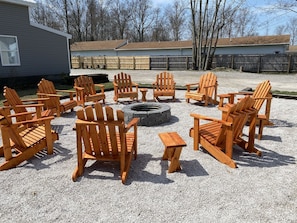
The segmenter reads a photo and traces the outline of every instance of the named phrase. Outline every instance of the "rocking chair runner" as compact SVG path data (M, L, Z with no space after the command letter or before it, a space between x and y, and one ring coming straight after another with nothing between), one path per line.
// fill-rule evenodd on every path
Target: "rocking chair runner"
M172 99L175 100L175 86L176 84L174 80L174 76L172 74L165 71L161 73L156 76L156 81L152 84L153 88L153 95L156 100L158 100L160 96L172 96Z
M132 81L131 76L125 73L121 72L116 75L114 75L114 79L113 83L114 89L114 101L117 102L119 98L129 98L133 100L135 100L134 99L138 101L138 84Z
M74 107L78 106L76 100L74 100L73 96L75 93L75 91L67 90L59 90L55 89L53 82L42 78L40 82L38 84L38 90L37 94L39 98L43 98L45 97L50 99L44 102L46 108L51 110L56 113L56 114L59 118L61 114L62 113L66 111L69 110L73 111ZM69 100L62 102L60 102L60 97L61 99L62 95L58 95L57 92L65 93L69 94Z
M76 90L77 104L80 105L85 106L85 102L97 102L101 100L105 103L105 99L104 86L103 84L94 84L92 77L89 77L85 75L81 75L74 80L74 87ZM95 88L96 86L100 88L100 92L98 93L97 93Z
M21 100L21 99L15 90L4 85L4 89L3 94L6 99L4 103L5 106L9 106L13 109L15 113L22 113L26 114L26 118L25 116L18 116L16 121L20 121L27 120L29 116L33 119L51 116L53 113L51 109L49 109L43 110L44 104L45 101L50 99L48 98L39 98L33 99ZM35 110L35 114L29 114L27 109L29 109L30 108L34 108Z
M58 140L58 133L52 130L50 122L54 117L37 118L36 120L27 120L19 122L12 122L12 118L20 114L10 115L8 111L0 107L0 115L1 119L0 122L2 137L3 144L0 148L0 155L4 156L5 160L4 162L0 164L0 170L6 170L15 167L24 161L29 159L37 153L47 147L48 154L53 154L53 142Z
M77 156L78 164L72 175L73 182L74 181L83 174L85 164L88 160L107 161L115 161L120 163L120 172L122 183L126 182L127 177L130 167L132 158L133 156L135 160L137 156L137 124L139 120L138 118L133 118L128 125L125 125L124 120L124 114L121 110L117 110L115 116L112 108L107 105L103 111L102 105L96 102L94 109L90 106L89 106L82 110L77 111L76 131L77 135ZM134 132L128 131L133 127Z
M228 104L225 108L225 114L222 120L217 119L196 114L191 114L192 117L194 117L194 127L190 131L190 135L194 140L194 150L198 150L199 143L205 149L219 161L233 168L237 167L236 162L232 159L233 149L233 145L237 145L247 151L251 153L255 153L260 156L261 152L257 150L254 146L255 126L255 121L257 111L253 108L254 100L247 96L241 100L236 104ZM251 121L249 128L249 137L248 142L241 137L243 128L249 117ZM211 121L205 124L200 125L200 120Z
M190 99L198 101L203 101L205 102L204 106L208 106L209 103L213 104L217 104L217 87L218 85L217 80L217 76L210 72L209 73L202 75L198 83L187 84L186 87L187 87L187 91L185 94L186 101L189 103ZM194 87L192 86L197 86L197 91L191 91L191 87Z

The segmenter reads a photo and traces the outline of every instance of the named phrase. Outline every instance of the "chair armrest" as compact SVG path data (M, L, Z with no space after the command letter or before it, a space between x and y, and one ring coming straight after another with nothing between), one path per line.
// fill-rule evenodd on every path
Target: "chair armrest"
M198 114L191 113L190 116L191 116L195 119L201 119L203 120L216 122L220 123L226 126L232 126L232 124L233 123L222 120L211 117L205 116Z
M36 107L42 107L45 105L43 104L26 104L22 105L17 105L12 107L21 108L34 107L38 108Z
M195 83L190 83L185 85L187 89L187 92L190 92L192 86L197 86L198 89L199 85L199 82Z
M102 84L93 84L96 86L101 88L105 86Z
M104 93L104 85L102 84L94 84L95 87L99 87L101 91L101 93Z
M68 93L77 93L73 90L56 90L57 92Z
M133 118L126 126L126 132L133 126L137 125L137 123L138 123L140 119L138 118Z
M22 99L21 101L26 103L27 102L31 102L36 103L37 102L49 100L49 98L34 98L30 99Z
M38 96L42 96L53 97L62 97L62 95L54 94L41 93L37 93Z
M185 85L188 86L199 85L199 82L195 83L191 83Z
M16 117L27 115L28 115L32 114L30 115L37 113L35 112L24 112L20 113L16 113L8 115L7 117L11 118Z
M74 86L75 89L79 91L81 91L85 89L82 87Z
M49 116L47 117L39 118L32 120L33 119L29 120L21 121L13 123L12 125L16 125L17 126L25 124L35 123L39 123L44 121L53 120L54 118L54 116Z
M132 82L132 86L133 85L137 87L139 86L139 84L134 82Z

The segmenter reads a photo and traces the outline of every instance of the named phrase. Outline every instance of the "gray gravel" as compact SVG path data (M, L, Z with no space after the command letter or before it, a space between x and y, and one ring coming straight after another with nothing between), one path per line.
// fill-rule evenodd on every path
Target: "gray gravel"
M76 134L72 129L75 122L75 112L70 112L52 121L53 128L59 132L60 139L55 143L54 156L41 153L13 169L0 172L1 189L0 194L0 222L254 222L297 222L297 182L296 159L297 101L285 99L272 98L271 119L275 126L264 128L263 140L255 140L255 146L262 151L262 157L246 153L238 148L234 148L234 159L238 165L238 169L232 169L219 162L202 150L193 151L193 140L187 135L194 122L189 113L198 113L219 118L221 114L215 106L205 107L193 102L189 104L185 102L183 89L176 92L177 102L163 101L171 106L172 117L169 123L152 127L138 126L138 159L133 161L126 186L122 184L119 178L119 164L88 163L83 177L74 183L71 179L71 175L76 165ZM263 80L270 79L274 89L296 91L296 75L265 75L231 72L217 72L219 84L219 93L241 90L246 87L254 87ZM168 162L162 160L163 148L158 132L177 131L188 145L182 149L181 159L182 171L167 174ZM135 82L152 83L157 71L127 71ZM198 81L200 72L174 72L177 84L181 85ZM113 92L106 92L107 104L117 109L122 109L128 102L121 101L118 105L113 102ZM103 71L109 74L110 80L117 71ZM152 89L148 90L148 99L152 100ZM247 128L243 131L247 135Z

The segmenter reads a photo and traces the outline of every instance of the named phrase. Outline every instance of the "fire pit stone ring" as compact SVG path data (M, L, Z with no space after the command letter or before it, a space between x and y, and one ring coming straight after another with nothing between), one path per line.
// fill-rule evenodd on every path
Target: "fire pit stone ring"
M171 109L169 105L160 103L138 103L136 104L132 104L128 105L123 108L125 122L127 123L135 117L140 119L138 125L143 126L155 126L164 123L169 122L171 117Z

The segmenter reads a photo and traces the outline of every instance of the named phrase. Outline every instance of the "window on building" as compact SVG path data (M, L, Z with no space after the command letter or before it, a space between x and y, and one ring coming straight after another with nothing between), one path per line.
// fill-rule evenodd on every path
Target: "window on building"
M0 54L2 66L18 66L20 65L20 61L18 45L17 37L16 36L12 36L0 35Z

